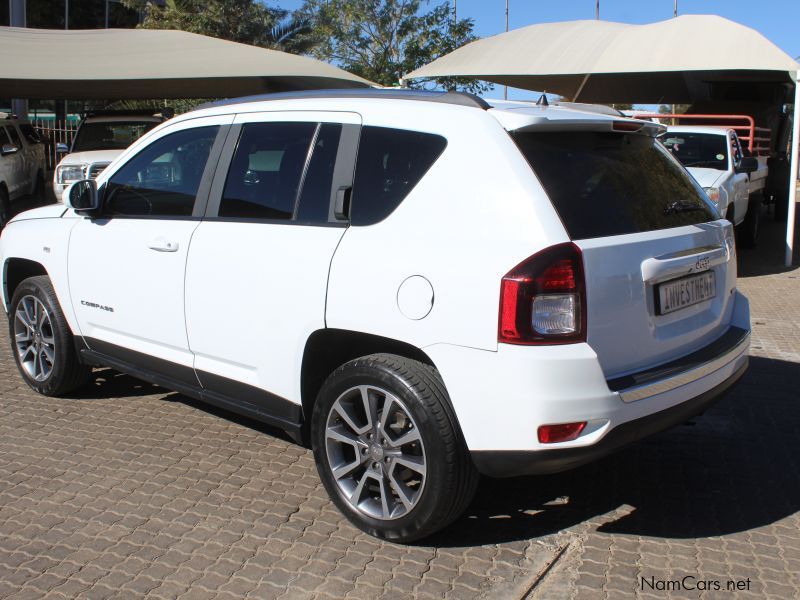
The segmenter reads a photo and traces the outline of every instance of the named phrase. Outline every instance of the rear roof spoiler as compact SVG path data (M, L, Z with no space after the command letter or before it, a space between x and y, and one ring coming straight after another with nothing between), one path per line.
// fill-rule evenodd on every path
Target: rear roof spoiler
M617 119L549 119L545 117L533 117L528 123L510 130L517 133L547 131L585 131L606 132L627 133L657 137L665 133L667 129L664 125L647 121L623 118Z

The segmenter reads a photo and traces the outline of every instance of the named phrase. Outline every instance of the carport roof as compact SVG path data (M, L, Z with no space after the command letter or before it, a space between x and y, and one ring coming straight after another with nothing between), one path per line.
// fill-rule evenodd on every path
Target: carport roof
M670 20L641 25L592 20L536 24L472 42L406 75L406 79L451 76L472 77L504 85L559 94L569 99L577 97L584 102L626 102L649 103L689 101L697 93L696 86L713 81L735 81L748 80L792 83L800 66L792 58L755 30L716 15L684 15Z
M0 56L7 57L0 67L0 88L4 97L74 99L208 98L227 97L266 92L323 88L352 88L369 86L370 82L327 63L310 58L175 30L123 29L79 30L52 30L0 27Z

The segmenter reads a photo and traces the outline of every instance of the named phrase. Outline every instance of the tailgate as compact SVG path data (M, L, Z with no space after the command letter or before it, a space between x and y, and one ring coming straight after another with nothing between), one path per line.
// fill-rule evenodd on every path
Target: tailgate
M683 356L713 341L726 330L731 318L736 277L736 265L731 226L723 220L703 225L576 242L583 252L587 290L587 342L597 353L605 374L610 378L630 373Z
M572 240L582 249L586 282L587 343L596 351L607 379L624 375L689 354L723 334L731 320L736 274L735 254L731 226L721 219L698 184L658 141L648 134L573 130L561 131L532 131L512 132L512 137L533 168Z

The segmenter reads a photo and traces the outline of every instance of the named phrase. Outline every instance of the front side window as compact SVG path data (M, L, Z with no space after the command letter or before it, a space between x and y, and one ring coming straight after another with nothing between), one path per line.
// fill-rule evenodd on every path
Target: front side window
M295 205L309 154L309 150L319 124L295 122L285 123L274 122L270 123L251 123L243 125L226 180L219 210L219 217L251 219L288 220L293 218Z
M41 139L38 133L32 125L25 123L19 125L21 133L31 145L37 144L41 143Z
M158 125L158 121L100 121L98 122L90 122L82 124L77 133L73 143L72 152L77 152L112 149L120 150L125 149L145 133Z
M164 136L147 146L112 176L107 185L104 213L109 216L191 216L203 173L219 128L215 125L184 130Z
M362 131L358 152L351 204L350 218L352 225L369 225L381 221L394 211L421 179L445 149L446 139L438 135L391 128L364 126Z

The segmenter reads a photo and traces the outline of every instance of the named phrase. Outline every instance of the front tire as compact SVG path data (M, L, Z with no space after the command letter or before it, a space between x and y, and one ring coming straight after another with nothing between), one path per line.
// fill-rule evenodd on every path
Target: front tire
M315 459L322 482L333 501L351 522L364 531L377 537L403 543L421 539L448 525L464 511L474 495L478 478L453 412L443 383L435 369L417 361L390 354L375 354L356 359L338 368L324 383L319 393L312 418L311 436Z
M35 391L46 396L60 396L79 388L88 382L90 369L79 361L71 332L61 309L49 278L45 276L37 276L26 279L17 286L11 302L9 316L9 330L12 349L16 364L25 382Z

